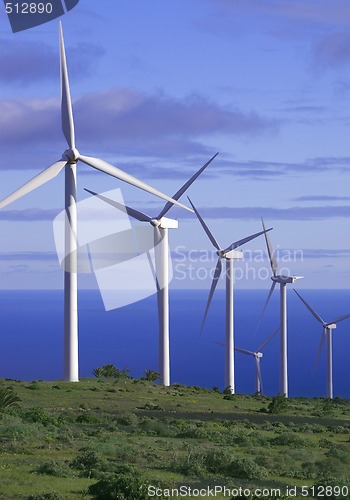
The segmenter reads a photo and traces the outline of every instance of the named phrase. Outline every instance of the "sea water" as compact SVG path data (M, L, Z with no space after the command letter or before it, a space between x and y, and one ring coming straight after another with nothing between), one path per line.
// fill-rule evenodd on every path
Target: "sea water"
M62 376L63 336L63 291L4 291L0 292L0 377L24 380L59 380ZM140 377L145 369L158 370L158 333L157 304L155 296L122 308L106 312L98 291L83 291L79 291L79 353L80 377L90 377L94 368L111 363L120 368L129 368L131 376ZM219 343L225 343L225 294L223 290L216 290L202 335L200 329L208 293L204 290L172 290L170 294L170 325L171 377L172 383L224 388L224 348ZM314 367L322 331L322 325L316 321L293 291L288 289L288 338L289 390L291 396L317 397L326 395L326 371L325 344L318 365ZM267 290L235 290L235 346L254 351L279 325L279 292L275 291L258 330L255 329L267 295ZM335 396L350 398L350 318L339 324L333 335L333 375ZM306 290L301 292L303 296L326 322L350 312L350 290ZM277 334L264 348L261 363L264 391L268 396L279 392L279 338ZM255 367L253 357L236 352L235 357L236 392L251 394L255 392Z

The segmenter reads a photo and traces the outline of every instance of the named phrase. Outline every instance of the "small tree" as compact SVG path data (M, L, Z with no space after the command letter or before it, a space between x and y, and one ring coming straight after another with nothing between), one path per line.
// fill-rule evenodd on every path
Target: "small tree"
M12 388L8 387L9 388L0 388L0 411L4 411L7 408L11 408L20 407L19 403L21 402L21 398L14 392Z
M142 378L142 380L145 380L149 382L154 382L162 378L159 372L152 370L146 370L148 369L144 370L145 375Z

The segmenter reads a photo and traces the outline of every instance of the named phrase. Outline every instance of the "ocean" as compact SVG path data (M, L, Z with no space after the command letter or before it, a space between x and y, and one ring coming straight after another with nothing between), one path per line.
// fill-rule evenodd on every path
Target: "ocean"
M63 291L46 291L1 291L0 334L0 377L27 381L36 380L59 380L62 376L63 330ZM107 363L115 364L119 368L129 368L131 376L140 377L145 369L157 370L158 334L156 300L155 296L116 310L105 312L99 291L81 290L79 294L79 349L80 377L91 377L93 369ZM171 290L170 298L171 382L210 388L215 386L224 389L224 348L214 342L225 342L225 294L223 290L216 290L203 333L199 333L208 294L206 290ZM314 367L323 326L317 322L290 288L288 294L288 334L289 386L290 396L318 397L326 395L325 347L315 371ZM255 328L269 290L236 290L235 292L235 345L244 349L255 350L279 325L279 292L275 291L258 331L254 337ZM350 318L338 324L333 337L333 364L334 396L350 398ZM350 290L305 290L300 293L326 322L350 312ZM278 394L279 358L279 339L276 335L264 349L261 363L264 393L269 395ZM235 353L236 393L251 394L255 393L255 365L252 357Z

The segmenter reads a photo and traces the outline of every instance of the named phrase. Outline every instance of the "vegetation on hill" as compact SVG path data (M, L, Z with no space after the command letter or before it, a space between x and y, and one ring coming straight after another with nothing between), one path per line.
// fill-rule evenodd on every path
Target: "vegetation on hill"
M350 400L343 400L271 398L260 396L229 395L213 390L177 385L163 387L154 383L158 373L149 370L141 380L135 380L117 372L117 376L95 373L96 377L76 383L34 381L30 383L0 379L0 499L42 500L98 499L141 500L151 498L149 488L158 488L156 498L172 498L165 494L169 488L192 487L193 498L198 498L197 491L216 487L243 488L252 500L256 489L266 489L264 499L270 498L267 492L273 489L286 496L288 488L297 486L297 497L302 498L302 487L309 488L309 496L322 497L322 490L329 486L327 498L349 498L350 480ZM229 498L217 494L216 499ZM337 485L344 489L334 491ZM200 498L213 498L209 494Z

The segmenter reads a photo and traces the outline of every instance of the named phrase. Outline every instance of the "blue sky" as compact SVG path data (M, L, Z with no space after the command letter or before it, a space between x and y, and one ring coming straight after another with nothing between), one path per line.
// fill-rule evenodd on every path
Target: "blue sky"
M346 0L288 1L276 0L151 0L105 0L101 2L81 0L79 5L62 18L76 125L77 146L81 153L100 157L139 177L170 195L218 150L219 155L188 193L223 247L259 229L261 215L272 228L271 241L285 255L299 256L283 263L292 273L305 275L298 288L347 288L350 271L349 219L350 215L350 151L348 138L350 130L350 3ZM4 197L61 156L66 147L60 124L59 93L58 22L54 21L37 28L13 34L3 8L1 15L0 46L0 198ZM1 211L2 247L0 254L1 288L62 288L62 277L55 255L52 220L63 207L64 199L63 187L64 175L54 180ZM211 245L194 216L175 208L169 215L179 218L181 229L170 234L173 257L196 250L199 257L193 265L210 269L215 260L204 258ZM78 164L78 198L86 198L84 187L98 191L121 187L126 202L153 215L160 211L162 203L148 195ZM269 288L269 279L241 280L236 285L243 288ZM174 281L174 287L208 287L209 280L195 280ZM248 247L255 255L264 250L264 240L258 239ZM81 277L81 287L93 286L93 278ZM255 269L268 264L255 259L251 264ZM237 268L247 269L243 261Z

